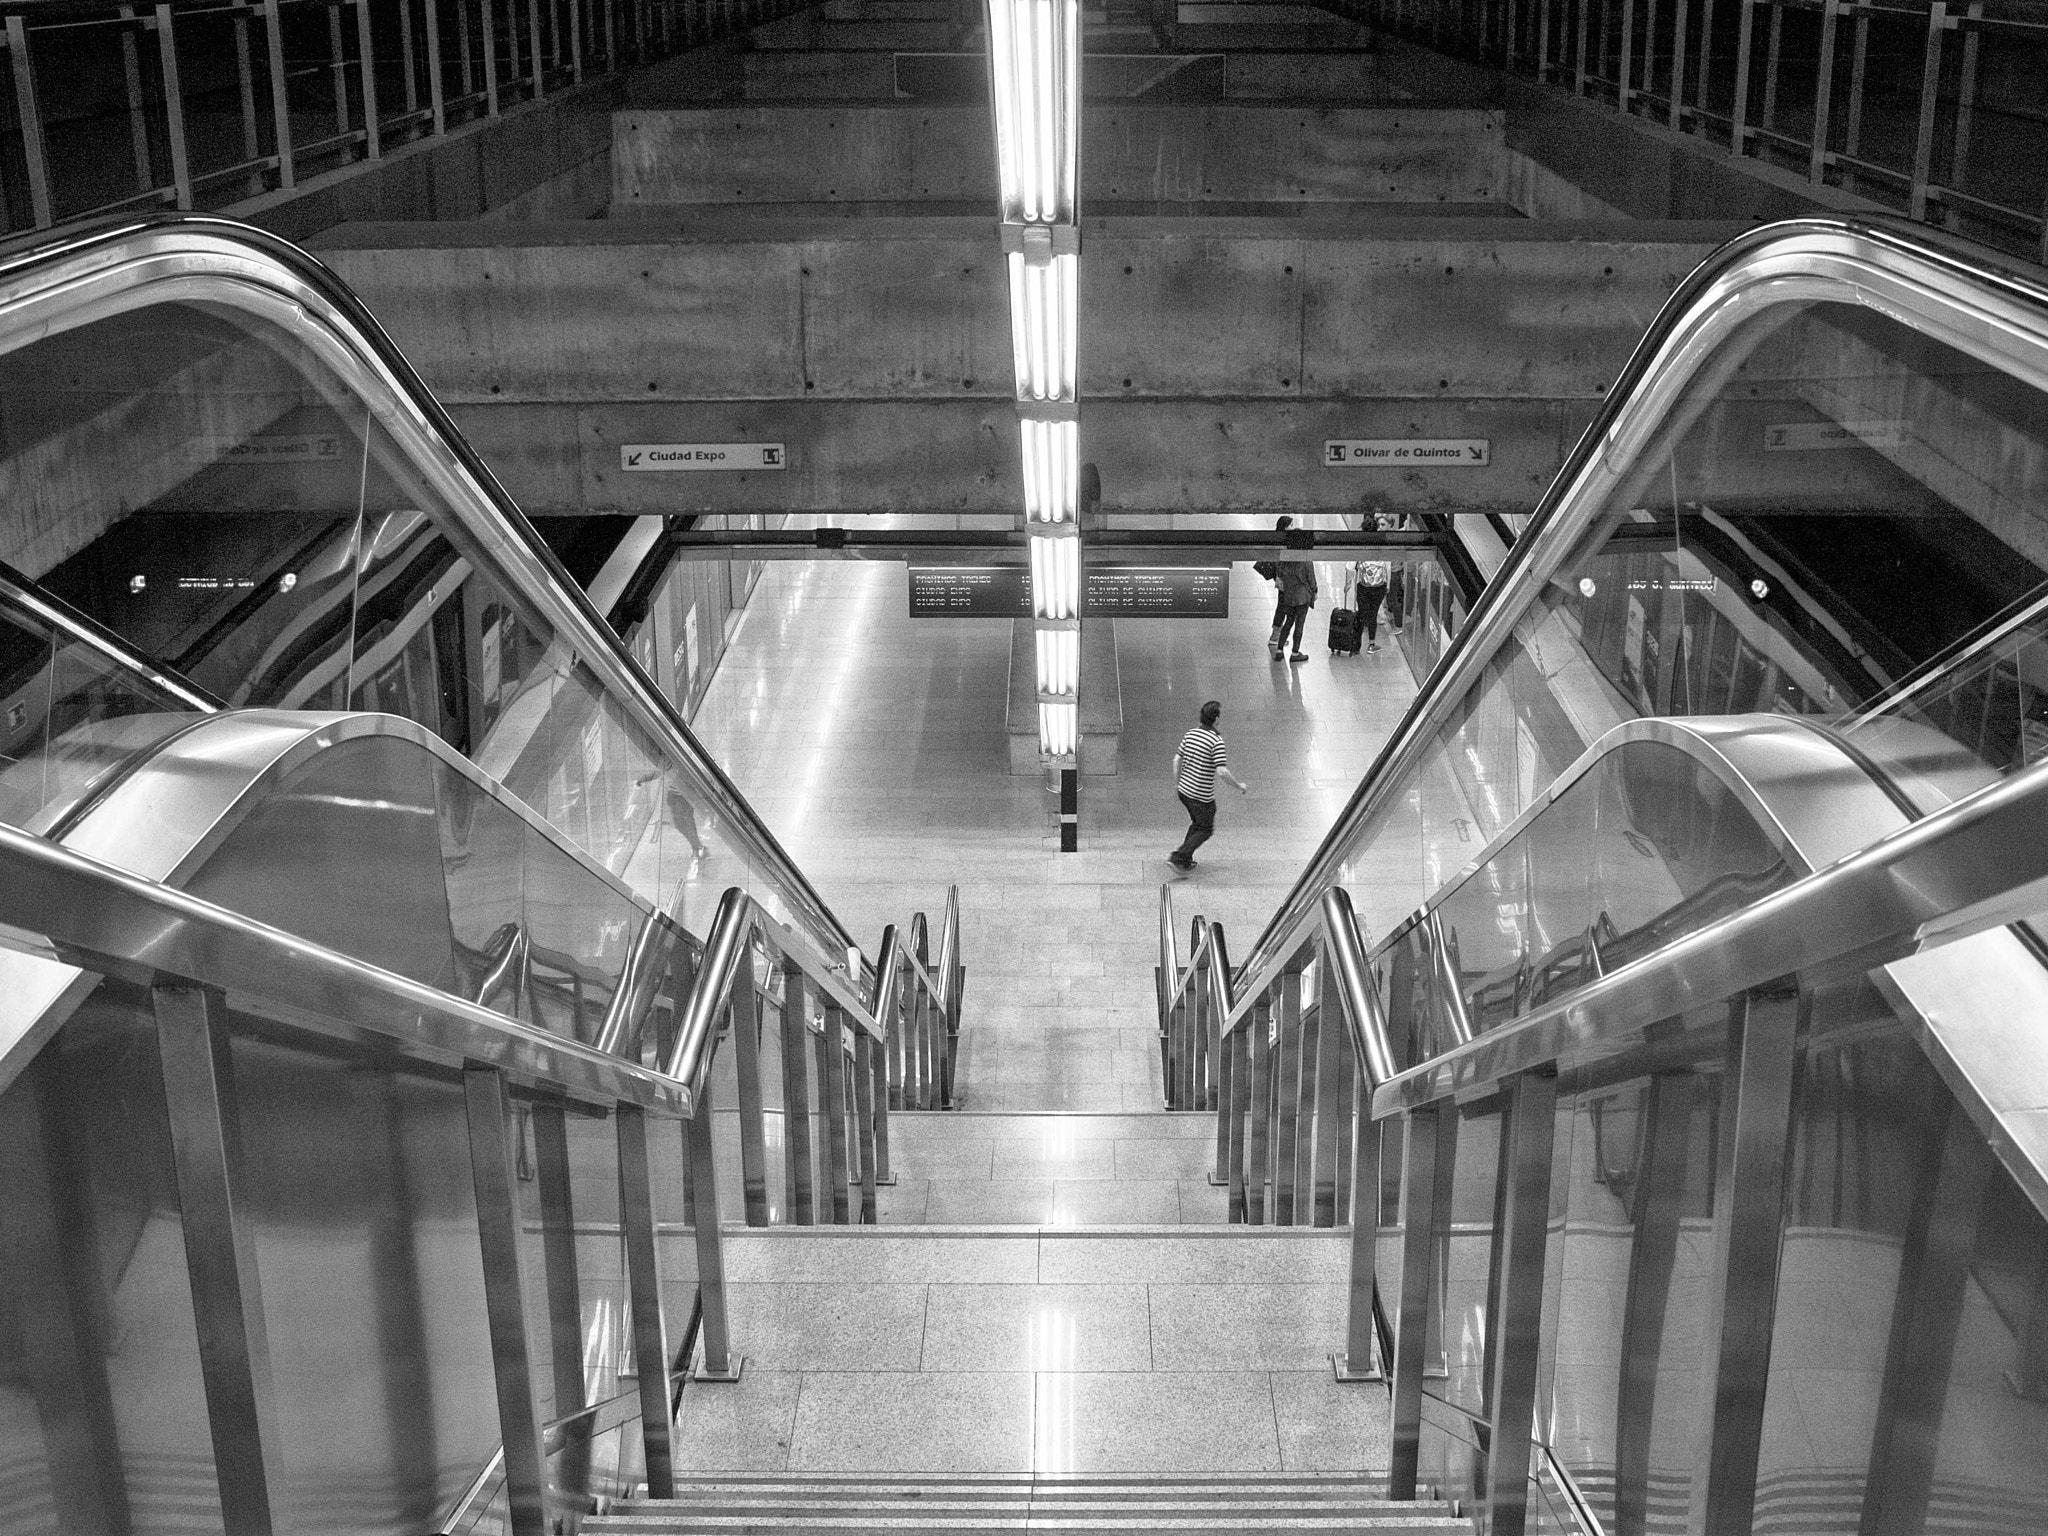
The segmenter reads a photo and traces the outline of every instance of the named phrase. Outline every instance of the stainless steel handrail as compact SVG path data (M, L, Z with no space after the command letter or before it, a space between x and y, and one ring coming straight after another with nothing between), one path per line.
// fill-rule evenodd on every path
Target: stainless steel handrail
M2048 763L2039 763L1943 808L1752 904L1513 1022L1395 1076L1375 1091L1371 1110L1376 1119L1413 1111L1540 1067L1598 1059L1635 1042L1653 1022L1815 967L1850 963L1867 970L2035 915L2048 907ZM2031 1184L2048 1190L2048 1165L2038 1165ZM2024 1140L2014 1148L2032 1159Z
M27 578L0 563L0 598L15 604L73 640L93 650L114 666L137 673L152 685L174 695L197 712L212 713L223 707L220 700L186 679L162 671L154 660L131 647L125 640L40 591Z
M746 846L750 863L765 870L790 893L805 923L835 950L854 942L766 825L609 628L368 310L330 269L306 252L267 231L212 216L174 215L120 220L75 231L0 261L0 329L24 342L51 328L84 323L148 303L199 298L271 314L316 352L376 410L381 425L403 444L474 540L499 564L496 574L563 634L627 715L691 774Z
M1625 464L1681 398L1702 355L1763 307L1781 302L1838 299L1874 308L2048 390L2048 288L2018 270L1968 254L1910 226L1872 220L1806 219L1762 226L1725 244L1680 284L1614 381L1604 404L1544 494L1530 522L1290 891L1253 945L1243 965L1246 997L1261 994L1316 923L1316 901L1338 878L1353 843L1402 791L1426 752L1596 514L1599 490L1615 464Z
M949 888L937 961L928 966L929 932L924 913L913 914L907 941L894 924L885 927L874 968L873 1015L884 1031L888 1102L890 1109L953 1108L961 989L964 983L958 925L958 894L956 886ZM885 1149L881 1156L881 1182L891 1182Z
M377 1036L410 1057L450 1064L484 1063L590 1102L633 1104L666 1117L687 1118L694 1108L690 1086L572 1039L555 1035L0 823L0 947L148 986L167 974L222 990L232 1007L246 1005L268 1018L347 1039Z

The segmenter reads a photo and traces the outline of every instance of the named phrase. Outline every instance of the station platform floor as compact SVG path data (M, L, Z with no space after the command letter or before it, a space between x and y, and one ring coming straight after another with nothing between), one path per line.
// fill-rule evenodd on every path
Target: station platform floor
M1009 620L911 620L904 568L892 564L816 561L767 564L692 724L863 946L921 909L936 924L950 883L958 883L967 985L956 1090L968 1111L1156 1112L1163 1104L1152 979L1159 952L1159 887L1171 882L1180 942L1197 913L1221 921L1240 952L1255 938L1407 707L1416 686L1399 648L1333 658L1324 640L1340 565L1320 566L1323 595L1310 620L1308 661L1273 661L1266 647L1274 589L1243 563L1233 569L1229 619L1120 621L1117 627L1124 719L1119 774L1082 779L1080 852L1059 853L1055 799L1042 775L1011 775L1005 719L1011 640ZM1205 699L1219 699L1232 769L1251 786L1248 797L1222 786L1216 835L1184 878L1164 861L1188 824L1170 778L1171 755Z

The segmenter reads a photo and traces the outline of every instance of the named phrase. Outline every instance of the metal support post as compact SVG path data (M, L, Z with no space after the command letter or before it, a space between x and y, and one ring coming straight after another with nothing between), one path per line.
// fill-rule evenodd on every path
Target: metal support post
M360 74L365 132L365 155L368 160L381 160L381 137L375 69L376 61L369 0L355 0L360 61ZM401 11L409 11L410 0L401 0Z
M1488 1322L1493 1359L1488 1396L1491 1430L1487 1466L1487 1536L1522 1536L1528 1525L1529 1479L1542 1326L1546 1253L1554 1147L1555 1073L1547 1070L1517 1074L1510 1087L1502 1131L1506 1149L1499 1284L1491 1300Z
M833 1224L850 1223L850 1180L847 1135L848 1100L845 1065L845 1029L842 1011L837 1003L828 998L824 1002L825 1030L817 1045L821 1097L824 1109L822 1130Z
M347 69L339 0L328 0L327 6L330 55L329 65L334 103L336 135L347 134L350 124L347 90Z
M170 4L159 4L154 8L166 110L166 127L176 205L182 212L193 208L192 186L184 127L183 100Z
M861 1197L859 1223L865 1225L877 1225L879 1221L875 1143L878 1113L874 1093L873 1039L864 1031L855 1030L853 1037L854 1054L853 1077L855 1130L860 1174ZM886 1099L880 1112L886 1113Z
M1246 1168L1248 1152L1247 1121L1252 1101L1250 1042L1252 1026L1236 1030L1228 1039L1229 1063L1228 1138L1225 1153L1225 1174L1227 1181L1227 1222L1244 1224L1247 1220L1247 1183Z
M1955 122L1947 186L1960 191L1964 182L1971 145L1982 33L1979 25L1983 14L1983 0L1970 0L1963 32ZM1961 210L1951 204L1946 211L1949 228L1959 227Z
M889 1141L889 1115L885 1053L877 1044L870 1053L869 1078L874 1107L873 1123L874 1159L875 1164L874 1181L878 1186L889 1187L897 1183L891 1168Z
M1749 85L1754 28L1754 13L1759 0L1736 0L1739 12L1739 21L1731 125L1730 153L1739 158L1747 152Z
M1078 823L1079 777L1077 768L1069 766L1060 769L1060 852L1078 852Z
M1858 1536L1905 1536L1928 1528L1958 1335L1967 1309L1985 1194L1994 1173L1993 1157L1962 1106L1951 1101L1927 1141L1904 1241Z
M670 1357L665 1317L647 1115L638 1105L619 1104L616 1111L621 1238L625 1253L648 1496L659 1499L674 1497L672 1430L670 1414Z
M253 56L250 41L250 24L248 7L245 0L234 11L232 23L235 43L238 92L242 129L242 149L244 160L253 162L262 156L254 90ZM262 190L261 173L257 171L250 176L249 187L252 196Z
M1380 1187L1379 1126L1368 1117L1372 1084L1354 1055L1353 1077L1359 1110L1353 1143L1353 1158L1350 1185L1352 1238L1349 1259L1345 1352L1331 1357L1337 1382L1384 1381L1384 1364L1379 1358L1374 1315Z
M401 0L398 9L400 36L400 55L403 69L404 109L408 116L418 109L417 55L414 35L413 6L414 0Z
M124 26L119 30L129 114L131 152L135 169L135 186L138 193L147 193L153 188L154 182L145 100L142 84L135 26ZM120 15L132 19L137 13L132 4L123 4Z
M1670 96L1667 125L1674 131L1683 131L1684 74L1687 56L1687 35L1690 0L1677 0L1673 26L1673 54L1669 79Z
M1327 943L1321 949L1318 970L1318 999L1317 1056L1314 1081L1314 1128L1310 1178L1311 1219L1316 1227L1337 1226L1337 1169L1340 1126L1338 1107L1340 1085L1348 1086L1352 1074L1345 1058L1346 1023L1335 964Z
M1695 90L1696 111L1694 116L1693 133L1704 136L1708 129L1709 88L1712 59L1712 45L1716 0L1700 0L1701 14L1699 52ZM1747 0L1737 0L1738 4L1746 5Z
M496 53L496 38L494 0L481 0L482 56L487 117L499 116L499 98Z
M223 1516L228 1530L260 1536L282 1529L275 1506L281 1492L280 1433L275 1410L265 1315L253 1239L243 1206L243 1157L225 998L218 990L168 980L153 987L153 1003L205 1398Z
M1271 1116L1273 1097L1272 1022L1271 992L1256 999L1248 1027L1250 1054L1250 1121L1245 1162L1245 1222L1249 1225L1266 1225L1271 1207L1269 1191Z
M1295 1175L1302 1072L1302 979L1299 970L1288 970L1279 980L1278 1029L1274 1057L1277 1105L1274 1139L1273 1225L1283 1226L1295 1225Z
M1826 167L1838 21L1841 0L1823 0L1822 26L1817 67L1816 92L1808 170L1809 181L1815 185L1823 185Z
M504 1073L494 1067L469 1066L463 1074L471 1167L478 1218L487 1322L491 1348L510 1523L515 1536L542 1536L547 1530L545 1455L525 1308L528 1293L522 1236L523 1220L513 1136L513 1112ZM228 1529L239 1530L230 1516Z
M732 1352L715 1163L714 1129L711 1099L707 1088L693 1107L693 1115L686 1125L686 1146L695 1194L693 1217L701 1314L702 1363L694 1374L694 1379L710 1382L736 1383L742 1375L745 1360Z
M262 0L266 31L266 43L271 92L271 100L280 189L289 190L296 186L292 145L292 136L287 93L287 80L278 0Z
M1687 1071L1653 1075L1644 1090L1642 1145L1644 1149L1632 1203L1633 1232L1621 1337L1621 1359L1616 1421L1615 1536L1646 1536L1651 1445L1666 1315L1680 1236L1697 1080Z
M544 73L545 67L542 49L542 27L539 0L528 0L531 92L533 101L540 101L545 94Z
M805 979L797 963L785 960L782 967L784 985L781 1024L781 1057L783 1072L785 1191L786 1220L793 1225L815 1225L813 1191L814 1169L809 1060L810 1054Z
M36 228L48 228L54 223L44 134L36 93L24 18L17 14L8 16L5 23L22 144L30 193L31 209Z
M765 1115L760 1062L761 1009L750 934L740 945L733 975L729 1016L737 1089L738 1127L741 1160L744 1220L749 1227L770 1225L766 1184Z
M446 133L446 110L441 43L439 0L425 0L426 45L429 99L433 134L438 137ZM466 0L456 0L459 7L466 4ZM463 68L467 68L466 51Z
M1443 1182L1438 1165L1455 1160L1456 1107L1432 1105L1411 1112L1406 1116L1402 1206L1402 1256L1391 1408L1390 1499L1416 1499L1419 1464L1422 1392L1434 1295L1434 1263L1436 1227L1447 1214L1437 1208Z
M1789 985L1750 992L1731 1003L1724 1099L1712 1260L1707 1279L1710 1312L1701 1350L1703 1373L1697 1397L1703 1405L1688 1521L1689 1536L1735 1536L1752 1528L1775 1309L1793 1111L1797 1098L1799 1049L1811 1004L1810 995Z
M1634 69L1635 0L1619 0L1621 12L1620 48L1617 77L1617 109L1620 115L1629 115Z
M561 1104L543 1101L534 1104L528 1117L532 1128L534 1173L539 1195L543 1286L548 1316L553 1417L560 1417L587 1406L582 1354L582 1317L570 1156L565 1115Z
M1929 15L1908 210L1909 216L1916 220L1925 220L1928 200L1935 126L1938 104L1944 34L1949 24L1945 0L1933 0Z
M1764 129L1774 129L1777 124L1777 103L1780 83L1783 40L1784 5L1781 0L1767 0L1772 11L1765 65L1765 82L1761 121Z

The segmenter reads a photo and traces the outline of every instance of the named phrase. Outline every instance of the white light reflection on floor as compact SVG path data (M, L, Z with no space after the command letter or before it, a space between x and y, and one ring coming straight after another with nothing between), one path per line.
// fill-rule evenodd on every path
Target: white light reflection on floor
M1042 1473L1070 1472L1075 1469L1073 1393L1073 1371L1079 1368L1077 1321L1063 1306L1046 1305L1035 1311L1028 1328L1027 1357L1035 1374L1032 1470Z

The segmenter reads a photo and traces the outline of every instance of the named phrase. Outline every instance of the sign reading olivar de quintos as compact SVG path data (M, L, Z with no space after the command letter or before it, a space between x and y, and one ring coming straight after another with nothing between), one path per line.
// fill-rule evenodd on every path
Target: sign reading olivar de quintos
M620 469L629 472L785 470L788 457L784 443L668 443L660 444L625 444L620 447Z
M1445 468L1476 468L1490 465L1490 440L1484 439L1412 439L1325 440L1321 462L1328 468L1432 467Z

